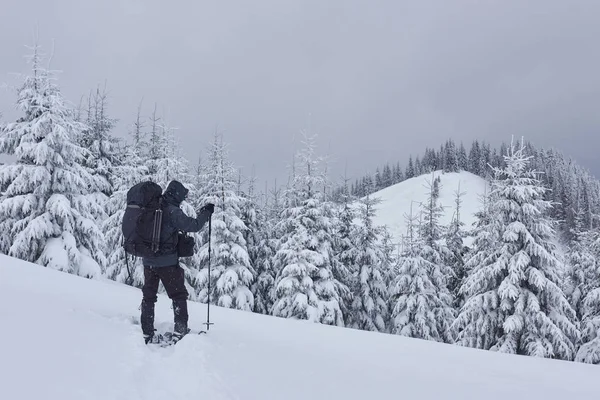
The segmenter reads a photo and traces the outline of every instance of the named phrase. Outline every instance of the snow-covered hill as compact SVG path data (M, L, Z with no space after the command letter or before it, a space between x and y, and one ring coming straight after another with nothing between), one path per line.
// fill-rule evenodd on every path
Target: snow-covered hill
M545 399L595 399L598 395L597 383L598 368L590 365L500 354L396 336L326 326L217 308L211 309L212 320L215 324L206 336L189 336L173 348L155 349L143 345L139 327L131 323L131 316L137 316L141 295L139 290L112 282L88 280L0 255L0 399L121 399L125 400L232 399L453 399ZM191 303L190 308L191 327L199 329L205 320L206 305ZM161 296L157 305L157 320L166 325L173 318L169 300Z
M409 214L412 205L414 215L418 215L420 203L426 201L429 190L427 184L432 182L432 177L440 177L440 193L439 202L444 207L445 213L439 222L447 226L452 221L455 209L455 194L459 189L463 193L461 211L461 221L465 223L465 228L470 229L476 220L474 214L482 208L481 197L485 194L487 185L484 179L469 172L448 173L436 172L409 179L397 184L374 193L372 197L379 197L382 201L377 207L375 222L378 225L387 225L394 239L398 244L406 233L405 214ZM470 241L466 240L467 246Z

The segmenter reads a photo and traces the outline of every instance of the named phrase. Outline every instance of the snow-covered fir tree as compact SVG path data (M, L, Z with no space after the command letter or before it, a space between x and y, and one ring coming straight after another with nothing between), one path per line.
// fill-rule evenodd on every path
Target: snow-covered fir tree
M254 311L263 314L270 314L271 312L274 300L274 284L277 273L275 269L274 259L277 248L277 232L275 227L280 217L282 210L281 188L277 186L276 180L274 187L271 191L265 190L266 198L264 207L260 210L259 219L262 225L260 230L261 234L259 243L257 244L259 263L255 265L256 279L252 289L255 299Z
M444 151L445 155L444 160L445 158L445 165L444 172L459 172L459 161L456 146L453 140L448 140L445 145Z
M375 179L374 177L375 183L374 190L376 191L381 189L384 187L383 184L383 180L382 175L380 172L379 168L377 168L375 174Z
M469 154L468 163L469 168L469 172L471 172L476 175L481 176L482 172L480 169L480 165L481 155L482 155L480 146L479 141L475 140L472 144Z
M443 276L446 281L445 286L447 287L449 280L455 276L450 266L454 258L452 253L444 241L445 233L448 230L440 224L440 220L444 213L444 208L439 202L441 187L441 178L432 173L431 180L426 183L428 190L426 201L421 204L421 213L422 219L418 227L419 235L423 241L423 245L421 249L421 255L439 268L439 273Z
M192 191L196 188L193 183L194 179L190 171L190 167L188 162L185 158L181 156L181 150L175 134L176 129L170 126L161 118L156 115L156 105L150 120L151 124L148 153L146 157L146 163L149 169L151 179L165 189L169 182L173 180L177 180L184 184L185 187ZM191 204L187 202L186 207Z
M387 314L388 318L386 322L387 332L389 332L392 326L391 319L393 308L390 299L390 289L399 272L398 260L400 255L400 243L395 242L390 230L387 226L382 226L381 229L382 230L381 235L380 244L383 257L381 269L383 275L388 297L386 298L387 308Z
M358 275L358 248L356 240L354 219L357 217L357 211L354 205L356 198L350 194L348 183L349 179L346 176L340 192L340 203L336 209L336 215L334 228L336 233L333 239L333 251L335 256L336 262L333 266L333 274L335 279L342 283L341 299L340 306L345 319L345 325L350 325L352 316L353 290L353 285Z
M468 299L453 325L457 343L467 346L504 352L570 360L574 358L579 334L576 315L559 286L562 276L552 240L554 236L553 222L546 216L551 204L543 198L545 190L538 179L535 171L527 168L530 158L524 152L525 147L522 142L519 147L512 144L506 157L506 169L497 169L493 180L489 214L491 218L479 228L479 235L476 240L474 252L467 264L471 270L461 289Z
M460 283L456 288L451 279L451 287L455 290L453 291L454 303L458 311L461 309L465 302L466 296L462 289L464 281L471 273L476 266L482 263L488 252L478 250L483 249L490 249L498 243L497 232L488 229L492 222L492 217L490 203L490 194L486 185L484 194L480 196L480 210L475 213L476 221L473 228L464 233L473 238L473 244L468 248L463 256L463 264L462 271L459 271L455 278Z
M268 314L272 305L272 293L274 278L272 266L272 261L274 254L274 246L272 242L272 233L269 219L265 209L260 207L258 203L259 194L256 191L256 178L253 172L249 180L247 191L238 189L238 195L242 199L241 208L242 221L247 228L243 233L250 262L254 269L256 276L252 284L251 288L254 298L254 306L253 311L263 314Z
M582 299L579 309L581 315L582 325L582 344L577 353L576 357L576 361L594 364L600 364L600 267L598 263L600 259L600 234L596 231L587 232L586 238L582 241L590 248L587 252L593 256L593 260L589 259L581 259L582 276L580 281L581 285L578 289Z
M412 157L410 155L408 165L406 169L405 176L406 179L409 179L415 177L415 169Z
M298 155L298 167L286 194L286 207L277 228L280 238L277 252L275 256L275 267L278 272L275 283L275 302L273 306L272 314L279 317L302 319L333 325L344 326L344 319L340 306L341 300L340 290L343 284L336 280L333 273L332 258L332 247L334 231L329 206L323 207L323 195L320 191L324 184L323 174L319 172L319 160L315 155L314 136L305 136L305 147Z
M87 129L85 125L76 121L74 109L68 105L55 82L55 78L42 64L43 60L37 44L29 58L33 74L26 77L17 92L17 108L24 114L18 120L4 126L0 135L0 152L14 156L16 162L0 166L0 190L3 194L0 203L0 230L6 236L1 242L3 252L11 256L59 270L88 277L96 277L102 274L105 263L103 237L94 217L101 212L90 198L93 193L93 177L82 165L89 152L78 145L83 131Z
M458 164L459 170L464 171L468 171L468 156L465 148L462 142L461 142L458 153Z
M199 297L200 301L205 302L209 300L223 307L251 311L254 307L254 297L250 289L256 277L255 271L250 262L247 246L243 233L248 229L242 219L242 210L244 199L236 194L237 184L237 172L229 160L227 148L219 135L215 135L214 141L209 150L203 196L203 203L215 203L215 211L212 217L212 237L205 236L200 254L200 260L202 267L198 276L198 281L200 290ZM211 259L211 275L209 280L208 271L209 243L212 250Z
M415 159L414 168L414 176L419 176L424 173L423 167L419 156L418 155Z
M381 229L381 247L384 257L383 259L382 270L385 279L386 287L389 288L398 271L397 260L400 254L400 243L396 243L390 229L385 225L380 227Z
M597 230L586 231L582 226L583 218L583 213L580 212L576 218L578 222L572 234L573 239L569 245L569 249L566 255L567 273L568 275L565 286L565 292L580 321L584 316L583 302L588 293L595 288L600 287L600 282L597 271L598 265L597 258L600 254L595 254L595 242Z
M117 139L112 135L112 131L116 124L117 120L112 118L108 114L108 96L105 89L101 92L98 87L94 94L90 93L88 101L86 124L88 128L83 130L79 143L84 148L88 150L87 155L84 160L83 165L93 177L93 193L91 197L99 206L103 209L112 193L115 183L112 178L114 165L117 161ZM104 212L96 217L99 221L104 221L108 215Z
M382 230L374 225L375 207L381 201L377 198L367 196L359 201L359 210L358 215L360 222L353 233L357 252L356 258L357 274L352 286L354 291L354 300L352 306L352 327L364 330L385 332L388 319L388 293L383 268L387 260L380 241Z
M479 173L481 177L488 178L492 172L490 168L491 158L491 151L489 143L483 142L480 149L481 150L479 162Z
M465 252L464 239L466 235L461 217L463 197L466 193L460 191L460 182L458 188L455 193L454 206L454 210L451 224L448 228L446 235L446 245L450 252L451 256L450 263L453 273L449 279L449 289L453 296L455 308L462 306L462 301L459 291L466 273L464 266L464 256Z
M275 272L273 262L275 254L276 248L273 226L273 221L269 220L264 210L260 210L258 221L261 225L260 233L258 237L258 241L254 244L256 252L256 263L254 264L256 272L256 280L252 287L252 291L254 295L254 311L263 314L270 314L273 303L273 293L275 276Z
M411 337L443 342L447 340L447 330L453 316L451 308L451 297L446 287L446 276L440 271L439 267L424 257L422 249L425 245L425 239L417 233L417 217L413 214L412 205L410 213L405 215L407 231L402 252L398 261L398 272L390 288L390 307L392 311L390 333Z
M394 170L394 183L399 183L405 180L405 176L401 166L400 165L398 162Z
M382 176L382 188L386 188L394 184L393 180L393 176L392 169L389 164L386 164L383 169Z
M581 323L582 333L582 343L577 353L576 360L582 362L596 364L600 364L600 263L600 234L596 229L586 230L582 225L584 221L584 212L580 211L576 217L576 228L573 233L573 239L566 257L568 272L568 277L566 287L566 293Z

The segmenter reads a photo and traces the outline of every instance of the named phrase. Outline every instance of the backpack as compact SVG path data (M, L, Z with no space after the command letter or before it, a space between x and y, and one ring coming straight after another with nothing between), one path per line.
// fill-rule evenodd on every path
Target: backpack
M137 184L130 188L127 194L127 207L124 214L122 222L123 244L125 252L137 257L151 257L159 255L166 250L165 246L160 244L160 237L163 213L162 206L162 188L156 183L150 181L146 181Z

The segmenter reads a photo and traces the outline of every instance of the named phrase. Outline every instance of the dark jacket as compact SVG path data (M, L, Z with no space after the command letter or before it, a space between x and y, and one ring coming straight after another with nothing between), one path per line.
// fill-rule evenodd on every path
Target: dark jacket
M179 231L186 232L199 232L211 216L209 212L202 212L195 218L187 216L179 207L187 195L188 191L179 181L172 181L168 186L163 196L163 215L160 239L161 242L167 242L173 239ZM175 250L173 253L152 257L143 258L143 265L153 267L163 267L177 265L179 259Z

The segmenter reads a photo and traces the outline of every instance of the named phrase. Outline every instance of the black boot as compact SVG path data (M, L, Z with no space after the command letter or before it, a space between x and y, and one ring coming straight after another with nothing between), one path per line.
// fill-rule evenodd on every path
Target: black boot
M155 331L154 327L155 307L155 302L143 300L141 304L141 315L140 320L142 331L145 337L152 337Z
M179 336L179 339L189 332L188 325L188 319L187 300L173 300L174 322L174 334Z

